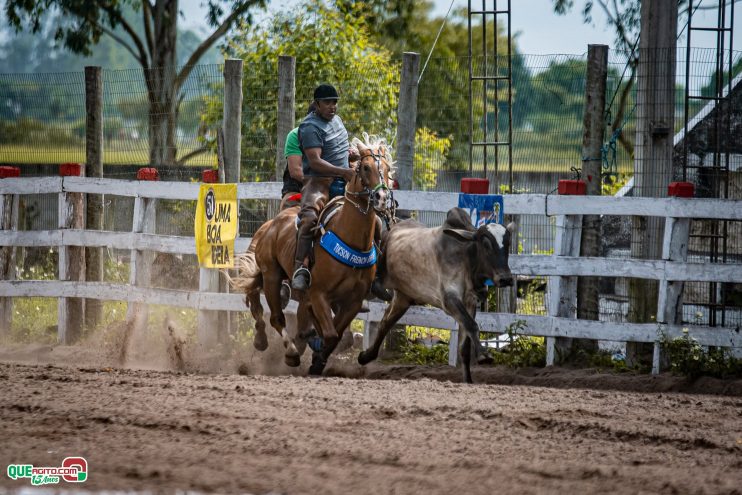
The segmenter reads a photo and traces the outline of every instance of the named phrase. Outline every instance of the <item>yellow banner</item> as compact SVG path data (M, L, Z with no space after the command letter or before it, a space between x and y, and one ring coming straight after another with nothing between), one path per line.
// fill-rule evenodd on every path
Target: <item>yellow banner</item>
M234 241L238 232L238 213L237 190L236 184L202 184L200 188L194 224L197 255L201 267L210 268L232 268L234 264Z

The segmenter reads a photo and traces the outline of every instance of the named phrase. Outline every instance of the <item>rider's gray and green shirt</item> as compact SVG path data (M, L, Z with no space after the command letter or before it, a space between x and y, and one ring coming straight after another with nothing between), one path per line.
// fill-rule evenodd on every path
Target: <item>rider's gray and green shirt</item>
M336 115L329 121L325 120L314 113L309 113L299 126L299 139L303 150L314 148L321 148L321 158L333 165L342 168L349 168L348 155L349 144L348 134L340 117ZM310 169L307 157L304 153L302 157L303 171L305 176L321 176Z

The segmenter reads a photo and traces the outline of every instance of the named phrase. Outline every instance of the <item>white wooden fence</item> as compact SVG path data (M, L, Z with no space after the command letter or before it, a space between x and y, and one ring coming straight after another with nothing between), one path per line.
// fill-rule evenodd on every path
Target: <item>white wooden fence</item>
M658 372L660 332L671 338L683 336L683 328L702 345L741 348L742 344L740 329L716 328L674 324L682 283L689 281L742 283L742 264L687 263L686 259L689 218L742 220L742 201L709 199L597 197L525 194L504 196L505 213L515 215L547 215L556 217L555 255L511 255L510 264L513 274L550 277L549 317L499 313L479 313L476 318L482 330L501 333L512 323L522 320L527 324L519 333L547 337L547 364L553 363L555 338L572 338L655 343L654 372ZM67 193L87 193L135 197L142 204L136 209L132 232L112 232L62 228L45 231L0 230L0 246L30 247L49 246L107 247L141 252L148 250L176 254L195 254L194 237L166 236L143 232L146 199L197 200L199 187L198 183L132 181L75 177L46 177L42 178L9 178L0 180L0 220L4 217L3 206L15 203L5 200L8 196L55 193L60 195L60 219L67 214L63 199ZM132 256L132 277L130 285L69 281L34 281L0 280L0 297L59 297L62 306L66 298L82 298L168 305L205 310L242 311L246 310L243 295L143 287L136 284L137 256ZM575 319L573 282L577 276L626 277L658 280L660 285L657 322L648 324L613 323ZM662 260L645 260L578 257L581 214L666 217L665 237ZM458 203L458 193L398 191L394 194L404 209L445 212ZM400 323L452 330L451 349L455 349L457 334L454 320L437 309L416 307L409 310ZM274 199L280 196L280 183L240 183L238 187L238 199ZM368 322L379 322L386 305L372 302L370 312L357 317ZM249 244L250 238L239 238L235 245L236 252L243 252ZM60 341L65 339L64 323L60 321Z

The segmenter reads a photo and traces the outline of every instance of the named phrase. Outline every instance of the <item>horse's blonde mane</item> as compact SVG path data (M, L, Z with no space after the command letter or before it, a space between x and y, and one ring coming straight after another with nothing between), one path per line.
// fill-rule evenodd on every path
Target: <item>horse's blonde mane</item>
M357 147L359 143L368 148L378 149L379 147L383 146L385 151L385 158L389 166L389 177L394 178L397 169L396 164L392 157L392 149L391 145L387 143L385 138L375 135L370 135L364 131L362 134L363 139L359 139L358 137L354 137L351 141L351 145Z

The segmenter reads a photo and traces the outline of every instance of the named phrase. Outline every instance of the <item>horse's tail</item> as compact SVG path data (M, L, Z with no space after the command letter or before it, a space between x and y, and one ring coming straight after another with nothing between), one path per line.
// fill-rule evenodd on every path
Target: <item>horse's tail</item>
M256 260L255 255L259 239L256 234L246 252L235 256L234 267L236 271L236 275L232 276L226 269L222 271L227 279L232 289L238 291L246 293L258 290L262 287L262 275Z
M241 291L246 292L255 288L256 281L261 275L260 270L255 259L255 252L250 251L235 256L235 264L234 268L238 273L233 276L229 275L226 271L224 272L231 287L236 291Z

